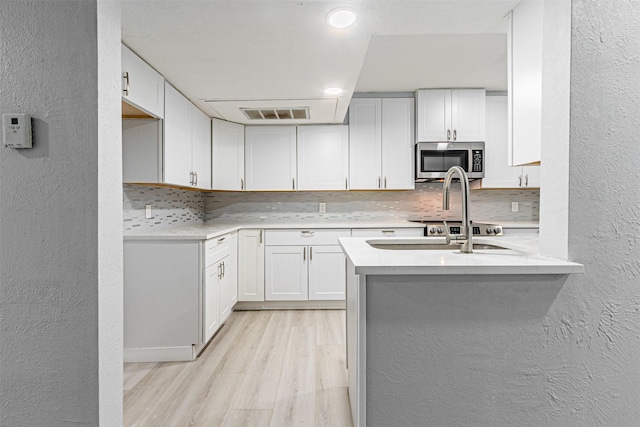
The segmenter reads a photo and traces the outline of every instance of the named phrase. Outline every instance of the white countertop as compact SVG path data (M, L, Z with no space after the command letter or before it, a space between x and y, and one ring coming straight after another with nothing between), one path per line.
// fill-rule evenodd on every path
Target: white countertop
M241 229L270 229L289 228L312 229L333 229L382 228L423 228L424 224L410 222L402 219L363 220L290 220L241 221L233 222L226 221L222 222L214 220L198 224L161 228L148 230L125 232L124 240L204 240L214 238Z
M370 246L366 241L398 241L418 243L424 242L445 243L445 239L436 237L399 239L395 238L340 238L339 241L346 255L355 266L356 274L377 275L441 275L464 274L559 274L584 273L584 265L538 255L537 236L522 236L482 237L474 238L474 243L480 243L504 246L510 250L477 250L470 254L461 254L458 249L446 250L403 250L377 249Z

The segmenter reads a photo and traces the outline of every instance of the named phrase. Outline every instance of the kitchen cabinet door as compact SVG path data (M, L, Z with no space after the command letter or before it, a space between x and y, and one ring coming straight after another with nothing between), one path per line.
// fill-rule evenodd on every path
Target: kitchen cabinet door
M418 133L417 137L419 142L474 142L485 141L485 99L486 91L482 89L427 89L417 91L417 107Z
M454 142L474 142L485 141L485 121L486 91L483 89L456 89L451 91L451 125L453 134L452 138Z
M244 135L245 129L244 125L239 124L217 119L212 119L212 188L218 190L239 191L244 190L244 143L245 139Z
M297 164L298 190L347 190L347 183L349 167L349 151L348 126L338 125L322 125L318 126L297 126Z
M238 233L238 301L265 301L265 257L264 234L264 230L240 230Z
M262 190L283 191L296 189L296 126L245 126L245 160L246 190Z
M452 128L451 117L451 104L452 102L450 89L435 89L431 90L421 90L417 91L418 128L417 127L418 140L422 142L441 142L450 140Z
M307 246L267 246L265 249L265 301L308 300L308 284L307 277L308 273L307 254Z
M150 66L124 45L121 45L122 58L121 62L122 78L122 99L132 105L156 118L164 118L164 78Z
M333 246L309 246L309 300L345 300L346 275L346 259L344 254L339 245Z
M372 190L381 188L382 173L381 169L382 159L382 102L380 98L356 98L351 100L349 108L349 188L356 190Z
M192 104L177 90L167 83L165 86L165 108L164 131L164 183L184 186L192 186L192 134L191 130L192 126Z
M415 140L414 136L415 128L414 124L415 116L414 109L415 103L413 98L387 98L382 100L382 126L381 130L382 138L382 181L381 185L383 189L414 189L414 168L413 153Z
M205 280L204 293L203 297L204 301L203 319L204 323L204 338L203 343L207 343L219 328L221 324L220 319L220 309L219 294L221 275L221 268L220 263L216 263L206 268L205 273Z
M543 12L544 2L530 1L522 1L509 15L509 25L507 35L507 49L509 112L509 165L516 166L537 162L541 160L542 83Z
M211 123L209 117L192 104L191 107L192 129L192 158L193 186L202 189L211 189Z
M237 289L237 234L233 233L227 236L227 243L229 247L229 255L221 261L222 275L220 281L220 320L221 324L227 320L233 310L233 308L237 301L238 292Z
M540 166L533 165L535 166L524 166L521 168L522 184L523 188L540 188Z

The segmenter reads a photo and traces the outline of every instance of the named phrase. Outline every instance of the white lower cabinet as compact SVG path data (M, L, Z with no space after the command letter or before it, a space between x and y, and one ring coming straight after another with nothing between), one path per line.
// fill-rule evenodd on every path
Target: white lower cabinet
M420 237L424 236L424 227L412 227L408 228L381 228L353 229L352 231L352 237Z
M220 270L219 263L206 268L205 273L205 283L203 299L204 301L203 307L204 327L204 343L208 342L215 333L220 328L220 301L219 297L220 277Z
M345 299L345 257L337 241L337 237L350 237L350 230L265 230L265 301L276 301L341 300Z
M247 229L238 231L238 301L256 301L260 302L265 300L265 259L264 230L254 229Z

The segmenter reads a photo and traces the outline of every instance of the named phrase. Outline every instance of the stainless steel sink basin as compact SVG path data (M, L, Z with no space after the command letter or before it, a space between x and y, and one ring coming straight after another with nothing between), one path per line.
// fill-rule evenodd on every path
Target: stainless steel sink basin
M382 240L372 240L366 242L372 247L377 249L392 250L450 250L454 251L460 249L460 244L449 244L438 242L431 243L423 241L399 240L390 240L386 241ZM508 248L496 245L480 243L473 243L473 250L508 250Z

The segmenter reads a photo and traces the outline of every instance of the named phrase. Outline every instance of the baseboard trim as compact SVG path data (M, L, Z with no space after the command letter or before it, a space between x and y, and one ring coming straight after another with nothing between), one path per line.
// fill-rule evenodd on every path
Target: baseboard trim
M265 310L275 310L298 309L345 309L347 303L343 300L338 301L260 301L262 302L248 301L238 302L234 307L234 311Z
M192 346L187 346L183 347L173 347L151 348L134 348L124 349L124 363L147 362L165 362L188 361L193 361L196 356L195 348Z

